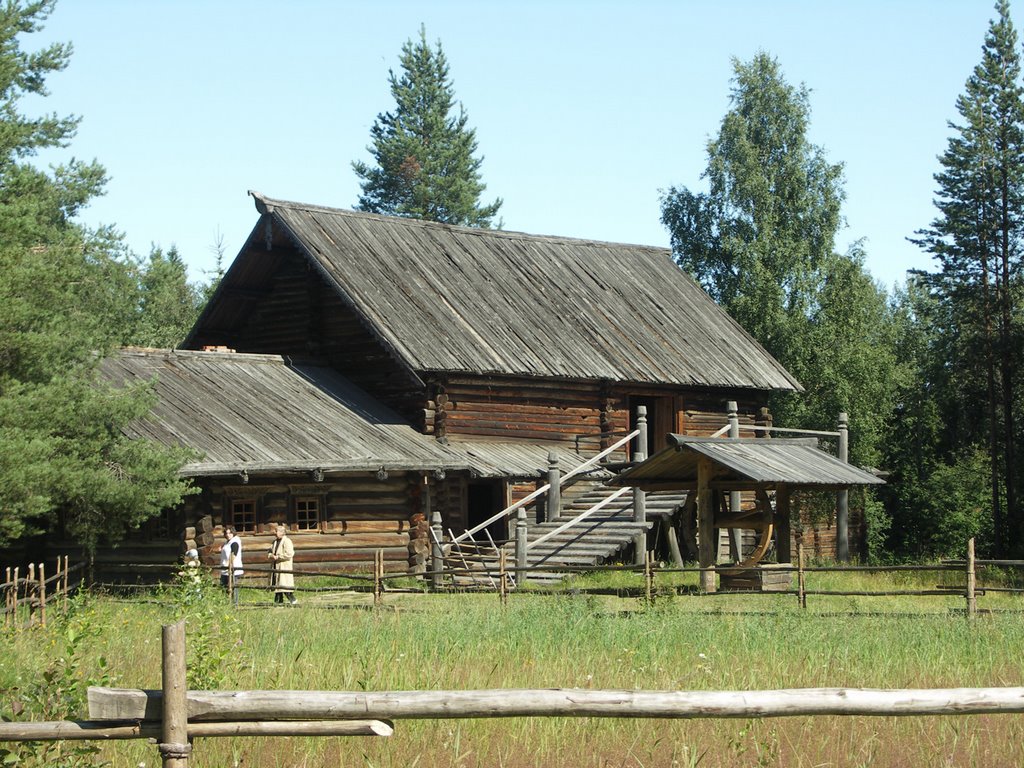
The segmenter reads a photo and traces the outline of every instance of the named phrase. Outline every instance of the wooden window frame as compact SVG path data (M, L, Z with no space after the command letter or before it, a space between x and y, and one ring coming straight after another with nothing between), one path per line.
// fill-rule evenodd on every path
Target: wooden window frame
M237 533L256 533L258 529L257 526L258 506L256 497L248 497L244 498L230 499L230 523ZM239 511L239 508L249 506L248 510Z
M318 531L322 530L324 502L324 497L320 495L302 495L293 497L292 510L292 529L296 531ZM307 510L303 510L306 514L300 513L300 507L310 504L314 505L314 514L311 519Z

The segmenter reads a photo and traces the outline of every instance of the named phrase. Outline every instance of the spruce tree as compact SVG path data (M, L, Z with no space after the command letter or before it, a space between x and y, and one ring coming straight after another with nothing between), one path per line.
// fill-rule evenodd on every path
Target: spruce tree
M940 269L926 278L937 299L948 305L946 318L950 370L946 385L955 388L954 407L977 413L972 429L955 434L948 447L951 454L982 444L988 456L996 554L1024 552L1024 524L1019 507L1018 490L1016 403L1019 398L1016 370L1019 364L1019 291L1024 213L1024 108L1019 47L1007 0L1000 0L984 41L981 62L976 66L956 104L961 122L949 124L955 132L940 159L942 170L936 174L938 216L915 242L933 254Z
M396 105L394 111L378 115L371 130L372 144L367 148L376 163L372 166L360 161L353 162L353 169L361 181L362 192L356 208L363 211L424 219L452 224L489 228L502 203L500 198L487 205L481 205L480 198L485 189L479 170L483 159L475 156L477 149L475 130L467 126L468 117L460 102L456 113L454 89L449 77L449 66L440 42L433 50L426 41L425 29L421 27L419 40L405 42L400 58L401 76L389 69L389 83Z

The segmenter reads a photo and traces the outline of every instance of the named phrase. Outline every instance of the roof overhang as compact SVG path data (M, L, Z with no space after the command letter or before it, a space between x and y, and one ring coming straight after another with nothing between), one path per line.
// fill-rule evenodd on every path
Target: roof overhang
M668 436L669 446L609 481L609 485L637 487L646 490L688 489L697 487L700 464L710 462L710 484L712 488L735 490L786 487L826 490L885 484L883 480L868 472L843 462L819 448L816 439L759 439L703 438L672 434Z

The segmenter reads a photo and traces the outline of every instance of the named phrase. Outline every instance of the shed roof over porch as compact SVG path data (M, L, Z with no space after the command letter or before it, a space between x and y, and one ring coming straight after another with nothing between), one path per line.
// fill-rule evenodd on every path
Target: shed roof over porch
M823 489L839 489L862 485L879 485L885 482L871 473L841 461L818 447L817 439L741 439L692 437L672 433L668 438L669 446L612 479L609 484L617 486L634 486L646 490L658 490L696 488L698 480L698 470L702 457L712 462L710 487L727 489L758 488L766 489L783 486Z

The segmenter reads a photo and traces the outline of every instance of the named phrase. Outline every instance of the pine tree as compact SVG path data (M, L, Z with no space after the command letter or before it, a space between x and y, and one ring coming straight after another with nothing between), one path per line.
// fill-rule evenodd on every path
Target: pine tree
M449 67L440 42L434 50L426 42L425 29L421 27L419 41L408 40L403 46L400 60L402 75L389 70L389 84L397 106L394 111L378 115L371 131L372 145L367 148L377 165L371 166L361 161L353 162L353 169L361 181L362 192L357 205L358 210L485 228L490 227L502 203L500 198L488 205L481 206L480 197L485 189L479 170L483 159L475 156L477 145L474 129L467 127L468 116L460 103L456 115L454 89L449 77Z
M94 374L97 360L123 343L138 311L138 287L134 265L119 237L108 230L91 231L75 222L75 215L104 186L104 171L98 164L72 162L45 172L27 161L39 149L64 146L74 136L77 118L50 116L32 119L18 111L23 95L45 95L45 77L66 67L70 47L56 44L34 53L21 51L21 36L38 31L54 3L11 0L0 5L0 512L0 546L64 523L64 530L91 551L99 541L117 541L130 527L180 501L187 487L176 475L186 455L125 437L122 430L130 422L145 415L153 401L145 388L124 390L102 385Z
M956 104L962 122L949 125L955 132L940 160L943 169L936 175L938 216L915 242L932 253L939 265L938 272L928 276L928 284L939 300L949 304L948 322L957 329L956 344L950 347L950 365L965 374L949 378L949 385L958 387L957 404L970 411L978 401L985 404L973 431L959 436L966 444L983 443L988 457L991 503L997 554L1024 551L1024 524L1019 507L1018 491L1016 399L1020 341L1017 296L1019 290L1022 226L1024 222L1024 102L1022 98L1020 54L1007 0L998 0L996 17L985 36L981 62L976 66ZM982 370L981 388L973 374Z

